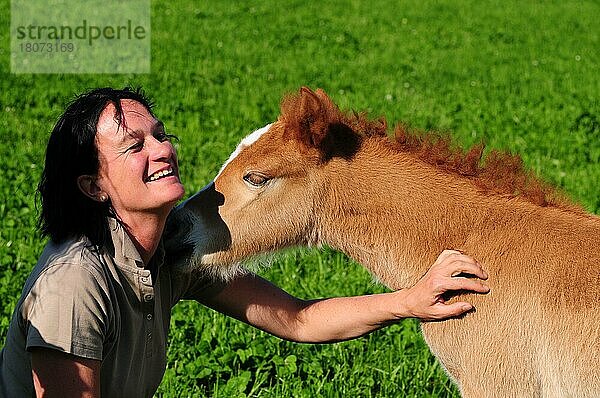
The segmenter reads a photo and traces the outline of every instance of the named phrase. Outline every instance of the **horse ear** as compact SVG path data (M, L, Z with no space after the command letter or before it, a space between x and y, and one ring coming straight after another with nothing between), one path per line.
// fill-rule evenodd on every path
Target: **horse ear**
M298 94L289 95L284 98L281 104L281 114L279 118L286 127L284 131L289 138L293 138L301 142L308 148L315 148L323 152L327 152L331 140L329 139L331 127L339 123L342 116L338 108L322 90L318 89L314 92L310 89L306 87L302 87Z
M327 135L331 122L327 104L320 95L322 91L318 89L316 93L306 87L300 88L299 109L299 132L301 140L306 144L313 147L319 147Z

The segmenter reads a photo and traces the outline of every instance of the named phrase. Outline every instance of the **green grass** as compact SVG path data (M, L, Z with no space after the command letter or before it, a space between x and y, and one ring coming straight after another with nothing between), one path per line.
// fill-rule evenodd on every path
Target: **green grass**
M178 134L182 177L190 194L209 181L241 137L277 118L280 96L304 85L324 88L343 109L367 110L373 116L385 115L390 123L401 120L419 128L447 129L462 146L485 140L489 148L500 148L521 154L527 166L550 182L557 185L592 212L600 213L600 146L599 63L600 5L594 1L503 2L365 1L333 1L324 3L297 1L230 2L226 1L195 2L152 2L152 74L142 75L10 75L8 28L0 31L0 326L0 338L3 342L10 317L26 277L45 244L36 231L35 189L41 170L48 132L70 98L85 89L100 86L142 85L157 101L156 111L171 133ZM457 396L457 392L426 349L415 322L407 321L355 341L331 345L299 345L281 341L191 303L180 303L173 314L168 367L159 396L268 397L436 397ZM336 252L297 251L284 254L261 274L302 298L381 292L362 269ZM9 26L9 1L0 0L0 25Z

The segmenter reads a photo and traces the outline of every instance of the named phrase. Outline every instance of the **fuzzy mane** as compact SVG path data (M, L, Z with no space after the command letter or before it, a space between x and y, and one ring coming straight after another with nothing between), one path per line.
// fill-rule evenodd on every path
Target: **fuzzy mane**
M583 209L568 198L561 191L540 179L531 171L524 168L522 160L519 155L493 150L483 157L485 144L477 144L466 151L453 144L450 136L436 131L423 132L414 130L402 123L395 127L393 137L389 137L387 122L383 117L374 120L368 118L366 113L350 112L342 112L320 88L314 92L303 88L299 94L292 94L285 97L281 105L281 119L289 126L302 127L309 123L326 124L337 129L350 130L361 140L373 137L386 137L398 151L407 153L428 164L435 166L441 171L461 176L468 179L485 192L508 197L522 197L530 202L543 207L549 206L585 214ZM308 110L302 98L308 93L321 101L317 109Z
M582 210L555 187L542 180L531 171L525 169L521 157L517 154L512 154L497 150L492 150L483 158L485 144L481 143L473 146L466 151L459 147L453 146L450 136L433 131L422 133L413 131L404 125L398 125L394 132L394 144L401 151L407 152L427 163L436 166L441 170L468 178L476 185L486 192L511 197L521 197L535 204L543 207L550 206L581 212Z

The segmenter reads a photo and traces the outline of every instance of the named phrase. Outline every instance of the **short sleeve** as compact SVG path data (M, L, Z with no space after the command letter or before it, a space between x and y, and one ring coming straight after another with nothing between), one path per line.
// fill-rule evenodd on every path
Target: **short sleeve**
M110 316L108 302L108 290L106 284L102 283L102 277L93 267L87 268L83 264L63 263L50 266L41 273L24 300L20 310L26 332L26 348L41 347L55 349L71 354L91 359L102 360L103 347L108 333Z

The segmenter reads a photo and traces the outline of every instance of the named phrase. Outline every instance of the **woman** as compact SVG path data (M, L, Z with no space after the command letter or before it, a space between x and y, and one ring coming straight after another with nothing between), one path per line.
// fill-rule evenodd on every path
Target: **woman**
M196 271L192 276L164 263L161 237L168 214L185 193L179 178L177 156L162 123L153 115L152 105L139 90L103 88L83 94L70 104L53 129L47 148L45 167L39 187L42 204L40 228L50 240L26 284L10 325L6 344L0 356L0 397L38 396L85 397L152 396L160 383L165 369L167 335L171 309L180 299L192 299L284 339L300 342L334 342L358 337L399 319L412 316L427 321L457 316L471 309L471 305L463 302L445 304L441 296L449 290L467 290L485 294L489 289L479 280L453 276L464 272L485 280L486 274L473 258L449 251L443 252L428 273L412 288L385 294L306 301L293 297L257 275L247 273L228 282L214 281Z

